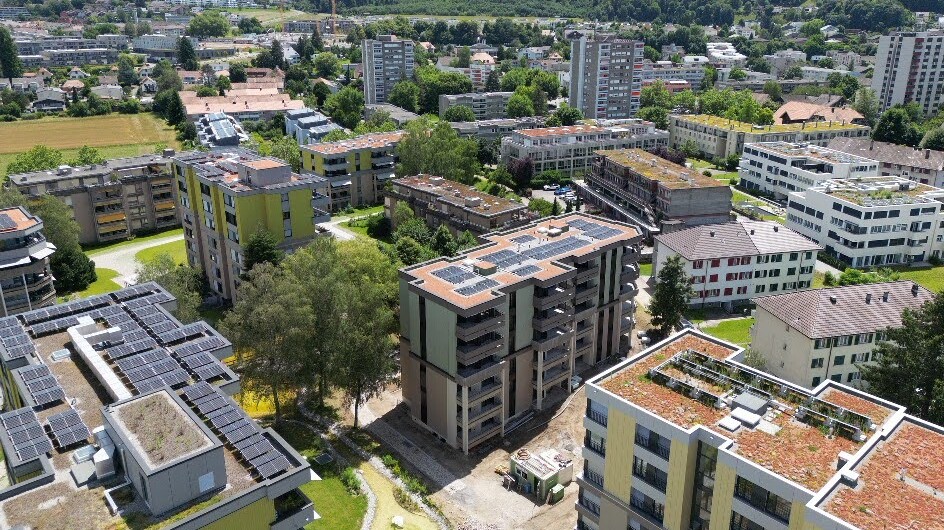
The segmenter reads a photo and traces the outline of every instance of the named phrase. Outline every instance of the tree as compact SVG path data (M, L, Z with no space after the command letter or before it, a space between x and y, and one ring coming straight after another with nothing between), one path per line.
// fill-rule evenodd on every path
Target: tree
M278 265L284 257L284 253L277 248L277 241L274 235L266 229L260 224L254 233L250 235L246 243L243 247L243 261L242 265L246 276L259 264L266 263Z
M510 97L506 109L506 114L508 118L516 118L533 116L535 112L534 106L532 100L523 94L519 93L516 93Z
M78 167L79 166L85 166L93 164L99 164L105 162L105 157L101 155L98 149L86 145L81 147L77 153L76 157L69 161L69 165Z
M528 210L531 211L536 212L542 217L554 215L554 210L555 208L554 203L542 198L535 197L530 200L528 204Z
M219 90L214 87L202 85L197 88L196 95L198 97L211 97L219 95Z
M490 71L486 80L485 88L486 92L495 92L500 90L501 88L499 81L499 74L497 70Z
M138 83L139 77L135 68L135 64L132 58L126 54L122 54L119 58L117 63L118 71L118 75L117 75L119 84L126 87Z
M7 175L13 175L21 173L51 169L56 168L62 164L63 156L61 152L43 145L37 145L26 152L16 155L7 167Z
M557 118L561 126L569 126L574 125L578 122L583 119L583 115L579 108L572 107L565 102L554 112L553 116Z
M697 98L692 90L688 89L679 92L673 95L671 111L681 113L693 113L697 112L698 104Z
M944 150L944 127L937 127L927 131L921 141L919 145L922 149L930 149L939 151Z
M475 139L460 137L448 122L440 121L433 124L428 119L422 118L408 122L405 128L407 134L399 143L396 149L399 160L396 169L397 176L406 176L424 173L441 176L449 180L471 185L475 180L480 168L478 160L478 145Z
M515 189L519 192L523 192L530 187L532 179L534 175L534 165L533 161L529 156L522 159L512 159L508 164L508 171L511 175L513 180Z
M901 316L901 323L899 327L887 329L873 352L873 358L878 357L877 363L861 366L862 378L868 385L870 392L907 408L910 413L931 422L940 423L944 420L944 402L941 397L944 386L944 320L944 293L937 293L933 298L918 309L904 309Z
M265 29L259 19L255 17L250 17L248 18L241 18L238 23L237 26L240 31L245 34L260 34L265 32Z
M799 79L803 77L802 67L798 64L794 64L785 70L782 76L782 78L786 80Z
M637 117L644 120L649 121L655 124L656 128L665 130L668 126L668 111L666 108L658 106L642 107L637 113Z
M736 81L741 81L747 79L748 75L743 69L739 68L732 68L729 74L729 79Z
M186 121L186 110L178 93L174 92L170 94L168 101L168 105L165 111L165 118L170 125L177 125Z
M881 268L876 270L866 271L851 268L847 268L837 277L831 274L826 276L824 280L824 285L829 286L838 286L857 285L875 283L896 281L900 278L900 274L889 268Z
M407 222L415 218L415 214L411 207L405 202L398 202L394 210L392 221L394 225L398 227Z
M443 72L431 65L417 68L414 73L415 79L421 90L419 102L420 113L437 113L439 106L439 96L445 94L458 94L472 92L471 80L466 76L456 72Z
M441 256L454 256L458 250L458 243L453 235L445 224L441 224L433 234L430 241L430 247Z
M387 99L390 104L400 107L411 112L416 112L419 110L420 88L416 83L408 80L401 80L393 86Z
M778 81L770 80L765 82L763 89L763 92L769 96L771 100L778 101L782 100L782 96L783 92L782 87Z
M451 66L459 68L469 68L471 61L471 52L469 46L464 46L459 48L456 58L451 62Z
M457 243L460 251L463 251L473 247L477 246L479 243L476 237L468 230L466 230L460 234Z
M324 105L324 110L338 123L344 127L349 129L353 129L361 119L364 106L364 98L362 93L355 88L348 86L335 93L328 97Z
M903 106L895 105L883 113L873 131L873 139L877 141L889 142L904 145L915 146L920 142L921 138L920 132L915 125L910 114Z
M202 301L202 276L197 270L185 265L178 265L170 253L162 253L147 261L138 261L135 271L135 278L137 283L143 283L153 281L159 284L163 287L177 299L177 307L173 315L184 324L200 320L199 308Z
M471 108L465 105L457 105L449 108L439 117L444 120L450 122L471 122L476 120L475 114Z
M324 81L317 81L311 89L311 94L315 100L316 106L321 107L332 94L331 89Z
M667 109L671 109L673 105L672 102L673 98L671 94L667 89L663 80L657 80L650 85L642 89L640 100L640 107L661 107Z
M227 19L221 13L213 11L206 11L194 16L191 20L186 33L187 35L199 38L220 37L224 37L229 33L230 25Z
M666 337L676 328L680 325L683 315L694 293L692 287L679 255L674 255L667 258L660 267L648 311L652 316L652 324L656 329L659 337Z
M407 266L422 262L437 257L435 253L423 245L412 238L407 236L404 236L397 239L394 244L395 253L400 262Z
M199 64L196 52L192 43L188 37L181 37L178 39L177 54L177 59L182 68L186 70L195 71L199 69Z
M659 50L651 46L646 45L644 48L644 52L643 54L645 58L652 62L657 62L662 59Z
M230 65L229 72L229 77L231 82L236 83L242 83L246 82L247 78L244 64L239 63L235 63Z
M16 46L9 31L6 26L0 26L0 74L10 82L11 87L13 84L13 78L20 77L23 72L23 66L20 60Z
M330 79L336 78L341 73L341 63L339 58L334 53L328 52L323 52L314 57L313 64L316 72L319 77Z

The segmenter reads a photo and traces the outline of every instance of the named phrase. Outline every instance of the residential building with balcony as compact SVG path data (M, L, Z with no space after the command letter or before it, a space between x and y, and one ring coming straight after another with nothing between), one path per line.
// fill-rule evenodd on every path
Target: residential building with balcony
M944 252L944 190L895 176L881 176L856 179L834 179L802 192L793 192L788 197L787 226L824 246L826 253L855 268L923 262Z
M338 212L349 206L361 206L379 203L382 199L382 191L386 183L394 177L394 169L397 162L396 147L405 134L402 130L384 133L372 133L341 141L312 144L301 146L302 170L306 173L311 173L328 181L330 189L330 208L332 212Z
M746 143L772 142L806 143L824 147L835 137L867 137L870 133L870 127L834 121L779 125L755 125L705 114L701 115L669 115L669 145L677 150L691 141L702 156L709 159L726 157L733 154L740 156Z
M343 130L343 128L332 122L326 115L307 107L299 109L285 112L285 134L294 138L300 146L306 145L310 143L318 142L328 134L333 131L338 130Z
M465 106L470 108L474 113L476 120L486 120L506 118L506 109L513 92L476 92L478 93L454 94L450 95L444 94L439 96L439 113L441 117L449 108L456 106Z
M868 138L835 138L829 142L828 148L879 161L879 175L894 175L908 178L917 182L944 189L944 151L939 151L928 149L918 149L907 146L875 141Z
M446 225L452 233L457 235L467 230L476 236L498 230L503 230L524 224L530 220L526 205L482 192L473 187L430 175L417 175L392 180L390 188L384 191L384 210L387 218L393 220L396 209L401 202L410 206L416 216L421 219L434 230L441 225Z
M647 237L662 232L669 232L697 225L721 223L731 221L731 188L724 183L683 166L678 165L641 149L603 150L595 152L590 172L583 182L576 184L578 192L585 201L601 209L607 217L639 225Z
M856 178L877 176L879 163L874 160L819 146L801 143L775 142L745 144L739 165L739 183L748 190L771 195L776 199L783 200L792 192L805 190L833 179Z
M254 530L295 530L319 518L312 501L300 488L317 479L307 460L272 429L258 426L231 397L240 391L240 378L221 360L233 355L232 343L203 321L184 325L171 314L178 307L175 298L155 283L144 283L107 294L51 306L0 319L0 370L5 410L0 416L0 446L4 453L4 481L0 490L0 514L7 528L44 526L50 515L43 507L52 507L67 527L122 528L137 521L172 530L243 528Z
M362 58L365 104L385 103L394 85L402 80L412 79L414 68L414 44L412 40L398 38L394 35L378 35L376 39L365 39L362 43Z
M177 192L170 166L170 158L175 152L167 149L163 155L151 155L107 160L102 163L79 167L61 166L57 169L10 175L5 185L34 200L48 194L61 198L71 209L73 217L79 226L79 239L82 244L94 244L125 239L135 234L180 226L181 222L177 206Z
M653 254L653 276L657 275L665 261L671 256L679 255L696 294L690 299L693 306L722 306L729 309L747 303L758 294L788 292L809 288L812 283L817 253L823 248L801 235L773 221L738 220L730 223L700 226L656 236Z
M188 263L203 272L215 294L225 300L233 300L239 287L244 258L242 246L256 231L265 230L273 236L281 250L289 252L307 244L315 237L325 234L325 230L317 225L330 220L327 180L316 176L295 174L287 163L273 158L264 158L244 149L233 148L206 152L186 152L173 157L174 175L177 183Z
M56 294L48 258L57 250L55 246L47 241L42 231L44 226L41 219L31 214L23 207L0 208L0 316L7 316L55 304Z
M941 94L944 89L944 56L941 52L941 48L944 43L944 31L938 30L915 32L896 32L880 37L876 54L874 72L871 85L877 96L882 112L893 105L915 102L919 105L927 116L935 116L941 108Z
M897 281L860 285L852 285L773 295L755 298L755 323L751 329L751 348L765 359L769 373L798 385L813 388L827 379L862 388L861 368L873 364L876 360L875 349L886 329L901 327L901 316L904 309L916 310L933 298L934 293L911 281Z
M578 471L578 530L636 529L701 530L715 529L756 530L820 529L841 530L882 530L894 527L938 528L944 502L935 492L940 482L937 463L944 451L944 428L908 415L903 407L828 379L811 391L740 363L743 349L689 328L649 348L588 381L583 471Z
M513 161L529 158L533 161L535 173L552 170L557 170L568 176L579 177L591 169L591 163L595 151L609 149L627 149L632 148L651 149L668 143L668 133L655 128L653 123L635 119L630 120L617 120L611 124L605 122L601 125L579 125L518 130L501 140L501 160L503 164Z
M573 32L566 36L571 42L571 54L569 104L579 109L587 119L624 119L633 117L639 110L643 76L643 56L644 42L620 38L614 35Z
M652 82L660 80L668 84L671 81L685 81L690 85L687 87L696 90L700 90L702 81L704 77L704 66L695 65L675 64L668 60L655 62L655 63L644 59L642 71L642 75L643 87L647 81Z
M400 352L402 394L411 418L446 443L466 453L490 439L503 435L529 419L533 410L541 410L570 393L570 377L625 350L632 333L640 234L631 226L575 212L514 229L483 236L484 244L456 257L438 259L404 268L400 272L401 329Z
M453 122L449 124L460 136L473 137L477 139L490 140L500 140L518 130L539 128L544 127L544 121L543 117L525 117L523 118L507 118L487 120L478 120L471 122Z

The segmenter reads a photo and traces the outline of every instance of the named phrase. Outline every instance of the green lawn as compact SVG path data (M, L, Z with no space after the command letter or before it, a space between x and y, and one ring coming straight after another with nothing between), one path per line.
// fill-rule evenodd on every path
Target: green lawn
M815 289L824 288L825 286L824 282L825 278L825 273L817 272L819 271L814 271L814 276L812 286Z
M639 272L641 276L651 276L653 269L653 263L639 263Z
M132 244L146 242L171 236L179 235L183 234L183 228L177 228L168 230L142 236L136 236L132 238L115 242L111 242L101 245L94 246L89 244L83 249L88 256L94 258L94 256L101 253L118 249Z
M939 292L944 291L944 265L937 267L913 268L906 268L898 269L902 280L911 280L934 292Z
M751 342L749 331L754 322L754 317L747 317L728 320L721 322L714 326L703 328L702 331L724 340L740 345L745 346Z
M184 240L179 240L144 249L135 254L135 259L140 262L145 263L153 260L159 255L165 253L169 254L173 257L175 262L179 264L186 264L187 262L185 243Z
M214 327L217 327L219 321L223 319L227 310L221 307L201 307L199 310L200 318L204 320Z
M333 216L332 220L346 219L365 216L373 214L384 212L384 205L379 205L360 207L354 208L353 213L343 213Z
M120 285L113 280L118 276L118 272L111 269L103 268L96 268L97 280L86 289L78 294L81 297L85 297L109 293L121 289Z

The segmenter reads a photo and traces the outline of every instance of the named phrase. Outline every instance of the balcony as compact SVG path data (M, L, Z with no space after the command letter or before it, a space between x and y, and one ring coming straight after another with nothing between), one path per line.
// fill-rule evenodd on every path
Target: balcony
M596 516L600 516L600 505L597 503L586 498L582 496L578 499L578 504L582 507L586 509Z
M468 433L468 442L470 447L482 441L486 438L498 433L501 429L501 422L494 418L492 418L483 423L478 427L474 429L470 429Z
M649 470L642 472L634 467L632 475L665 494L667 485L667 478L664 474L660 474Z
M297 489L294 489L278 497L274 501L276 516L276 520L271 526L271 530L287 530L301 528L315 520L315 513L313 504L311 500Z
M502 403L500 399L495 398L493 401L487 403L483 403L478 409L468 411L468 423L474 423L495 415L501 411ZM462 413L460 411L457 415L457 425L463 425Z
M664 507L651 499L645 498L641 499L633 495L630 502L631 506L642 514L661 525L664 518Z
M585 468L582 474L582 479L587 482L597 487L602 490L604 486L603 487L603 483L604 479L602 474L593 471L589 469Z
M470 342L459 342L457 346L457 360L461 363L467 365L473 364L487 356L492 356L501 353L504 344L503 337L494 333L477 338Z
M586 413L586 417L598 424L605 427L607 426L607 413L603 411L595 410L588 407Z
M571 312L560 307L556 307L536 314L532 322L533 328L539 332L543 332L558 326L563 326L574 318Z
M622 332L631 331L635 325L636 322L634 317L631 313L627 315L623 315L620 320L620 328Z
M565 357L569 354L569 349L564 346L560 346L545 352L542 362L543 365L546 366L558 361Z
M456 335L458 339L465 341L469 341L480 335L484 332L497 328L503 323L501 313L495 312L468 318L459 318L457 322Z
M633 246L629 247L625 247L623 255L621 260L624 265L637 262L640 254L638 247Z
M581 320L585 319L591 315L597 308L596 299L589 299L581 303L575 305L574 310L574 316L576 320Z
M490 379L492 380L483 381L480 387L473 390L470 388L468 392L468 402L470 405L478 401L482 400L491 396L498 392L501 388L501 381L496 378ZM457 401L461 400L461 390L457 392Z
M670 451L670 447L655 440L651 437L648 438L636 433L635 438L635 444L662 458L667 461L669 460Z
M570 369L568 364L561 364L561 365L543 372L541 387L543 389L560 382L570 374ZM531 382L537 387L537 381L536 378Z
M620 296L628 296L635 297L638 292L638 288L634 282L628 282L621 285Z
M488 357L471 365L463 367L458 367L456 375L456 382L463 386L472 386L477 383L485 380L492 376L500 374L503 361L495 357Z
M588 433L585 437L585 447L600 456L605 456L606 452L605 441L603 440L596 441L592 439Z
M549 350L562 344L573 334L573 330L563 327L555 327L548 331L534 334L533 341L535 349L540 350Z
M628 264L623 266L621 275L620 279L621 283L631 282L635 282L639 277L639 270L638 265L634 264Z
M535 290L534 305L537 310L544 310L555 306L563 302L572 298L575 292L575 288L571 286L566 286L558 285L548 289L539 289Z
M582 281L598 275L600 268L598 263L593 263L585 268L579 266L576 280L578 283Z

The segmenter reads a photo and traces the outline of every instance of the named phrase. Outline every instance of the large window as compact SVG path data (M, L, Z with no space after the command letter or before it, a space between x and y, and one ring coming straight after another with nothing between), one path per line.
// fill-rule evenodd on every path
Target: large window
M790 502L742 477L738 476L736 481L735 496L743 500L749 504L788 524L790 515L791 506Z
M638 511L661 524L664 518L664 505L655 501L644 494L635 489L631 489L631 505Z
M704 530L708 528L711 516L711 508L717 457L717 448L699 441L692 503L691 518L691 530Z
M731 527L730 525L731 530L765 530L762 526L756 523L736 512L732 512Z
M667 484L667 474L663 471L655 467L641 459L634 456L633 475L652 486L665 493Z

